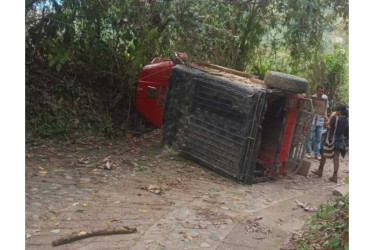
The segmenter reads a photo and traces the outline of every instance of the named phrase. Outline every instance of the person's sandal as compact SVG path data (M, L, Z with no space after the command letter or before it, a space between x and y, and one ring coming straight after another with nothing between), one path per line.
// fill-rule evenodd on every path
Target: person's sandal
M318 155L314 157L318 160L321 160L321 156L319 155Z
M311 172L319 177L322 177L322 170L321 172L318 168L318 170L312 170Z

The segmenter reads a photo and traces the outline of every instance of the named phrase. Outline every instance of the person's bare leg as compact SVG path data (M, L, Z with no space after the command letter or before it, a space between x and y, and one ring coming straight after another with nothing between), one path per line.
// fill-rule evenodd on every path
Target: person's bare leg
M320 177L322 177L323 173L323 169L326 161L326 157L322 155L322 157L320 161L320 164L318 170L313 170L312 173Z
M334 150L333 162L334 164L334 172L331 178L328 179L331 181L337 183L337 178L339 166L339 159L340 151L338 150Z

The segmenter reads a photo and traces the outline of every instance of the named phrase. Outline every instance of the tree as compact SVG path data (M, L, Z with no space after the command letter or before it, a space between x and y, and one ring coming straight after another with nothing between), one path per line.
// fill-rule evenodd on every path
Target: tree
M337 74L343 74L344 70L338 66L344 60L331 59L324 40L324 35L332 29L347 33L348 13L348 0L166 0L159 2L152 0L137 1L129 0L112 0L108 1L96 0L27 0L25 5L26 25L26 54L27 94L26 99L34 98L45 103L39 106L46 108L46 116L57 116L48 103L57 103L63 92L54 93L56 81L41 82L37 80L36 71L49 69L61 77L80 79L82 88L75 87L70 84L65 84L70 93L63 96L66 106L71 105L88 91L95 93L95 101L87 101L94 111L100 108L99 116L103 111L106 115L98 120L97 124L106 120L108 124L122 116L123 110L130 114L134 104L134 85L142 67L156 56L168 57L173 51L185 51L193 62L202 60L245 71L252 71L262 78L268 70L277 70L306 77L314 85L318 81L330 79L334 83L331 88L347 88L347 78L339 78ZM39 112L31 110L36 107L27 107L27 120L37 117ZM41 95L30 90L39 89L50 91L48 95ZM332 98L344 98L342 93ZM121 123L128 122L129 115L125 121L117 121ZM334 77L332 72L337 72Z

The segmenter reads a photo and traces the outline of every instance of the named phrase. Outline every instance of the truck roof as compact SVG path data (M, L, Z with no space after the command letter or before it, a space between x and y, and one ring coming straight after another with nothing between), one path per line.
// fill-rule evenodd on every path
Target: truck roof
M234 81L254 86L254 87L266 89L267 87L262 80L258 79L258 77L254 75L239 71L221 66L204 62L195 62L190 64L190 66L213 75L217 77L225 79L230 81Z

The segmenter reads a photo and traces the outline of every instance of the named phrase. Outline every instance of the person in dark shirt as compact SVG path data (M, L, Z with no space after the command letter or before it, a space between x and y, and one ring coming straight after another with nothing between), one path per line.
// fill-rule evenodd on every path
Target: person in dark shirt
M344 158L346 152L344 138L344 134L348 126L348 115L347 108L343 105L337 105L334 112L329 120L328 125L329 132L328 133L327 138L329 142L333 142L334 146L333 147L333 152L332 157L334 164L334 171L333 176L329 180L333 182L337 183L337 178L339 166L339 157L340 153ZM312 173L322 178L323 170L327 156L322 153L322 156L318 170L312 171Z

